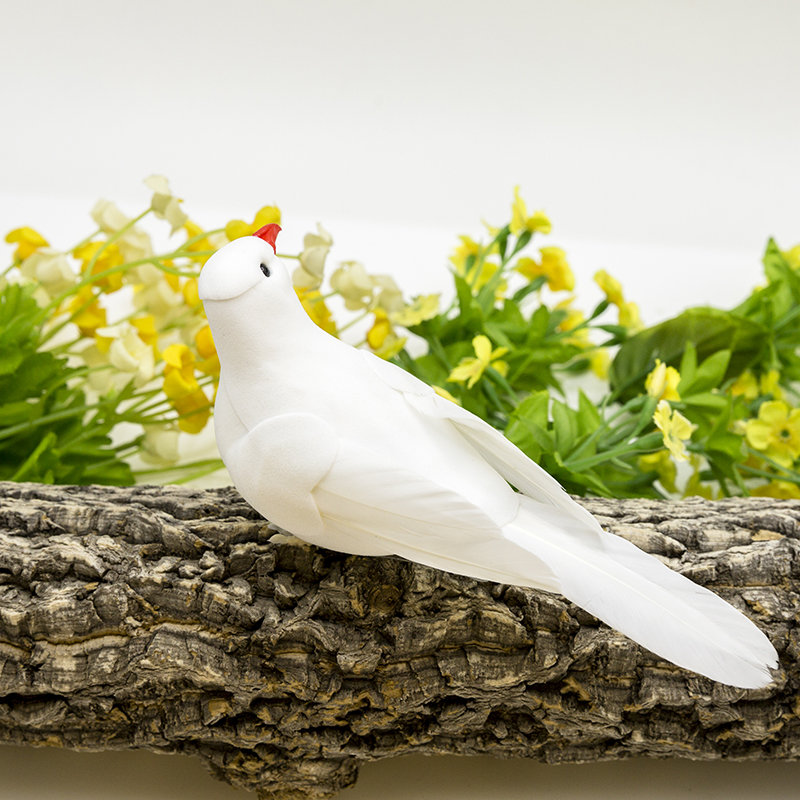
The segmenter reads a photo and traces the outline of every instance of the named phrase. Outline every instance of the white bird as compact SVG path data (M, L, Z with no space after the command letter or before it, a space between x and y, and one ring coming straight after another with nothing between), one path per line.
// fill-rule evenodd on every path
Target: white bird
M275 254L276 224L234 241L208 259L198 284L222 367L214 418L220 454L243 497L269 520L307 542L346 553L376 556L394 555L468 577L558 592L659 656L718 681L742 688L762 688L772 681L769 669L777 667L777 654L766 636L747 618L715 594L685 578L625 540L603 530L593 516L568 496L559 483L490 425L435 392L412 375L370 353L350 347L318 328L304 312L286 268Z

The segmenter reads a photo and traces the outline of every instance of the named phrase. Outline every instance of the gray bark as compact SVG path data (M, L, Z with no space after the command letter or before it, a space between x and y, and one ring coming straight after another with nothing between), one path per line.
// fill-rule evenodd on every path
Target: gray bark
M753 619L769 636L780 654L782 668L775 685L753 692L723 686L665 663L557 595L450 575L396 558L354 557L295 543L270 541L274 531L231 489L202 491L175 487L71 487L0 483L0 742L84 749L136 748L197 754L218 777L268 798L324 797L354 782L360 762L412 752L528 757L548 762L574 762L647 755L713 759L796 759L800 754L798 626L800 507L799 502L753 498L717 501L581 500L601 523L722 596Z

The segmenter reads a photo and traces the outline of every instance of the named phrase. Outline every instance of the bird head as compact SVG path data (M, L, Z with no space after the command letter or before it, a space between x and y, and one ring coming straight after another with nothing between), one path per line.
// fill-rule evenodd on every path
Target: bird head
M236 239L212 255L203 268L198 282L199 298L204 301L225 301L237 298L255 288L261 293L283 293L292 290L292 281L287 269L276 255L275 240L280 227L274 223L262 228L254 234Z

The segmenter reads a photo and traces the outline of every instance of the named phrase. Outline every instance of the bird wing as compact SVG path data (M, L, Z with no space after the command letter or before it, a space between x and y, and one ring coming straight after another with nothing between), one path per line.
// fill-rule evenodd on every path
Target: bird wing
M438 569L479 579L508 583L516 576L526 575L530 585L556 592L558 583L550 567L534 553L509 544L504 537L502 529L480 508L458 493L411 469L392 463L383 452L375 452L348 440L340 439L336 458L332 467L317 484L312 492L315 504L325 527L325 534L316 543L348 552L369 552L397 555Z
M492 426L456 404L437 395L431 387L400 368L366 351L360 351L375 374L388 386L403 394L408 403L420 413L429 417L449 420L487 462L507 481L519 491L537 502L557 506L582 522L595 532L602 532L599 524L591 514L572 500L557 480L550 475Z

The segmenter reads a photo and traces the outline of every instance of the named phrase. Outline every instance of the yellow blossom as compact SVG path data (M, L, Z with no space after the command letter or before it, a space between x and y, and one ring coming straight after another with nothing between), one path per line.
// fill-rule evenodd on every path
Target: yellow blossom
M796 270L800 270L800 244L799 244L784 252L782 254L792 268Z
M773 368L760 376L759 383L760 393L763 395L771 394L774 400L778 400L782 399L783 393L779 386L780 374L778 370Z
M638 305L631 301L625 301L619 307L619 313L618 317L619 325L628 329L628 332L635 333L643 329L644 327L639 315Z
M751 491L751 494L755 496L770 497L778 499L800 499L800 488L796 483L774 480L767 484L756 488Z
M649 396L659 399L675 401L680 401L680 396L677 388L681 379L680 373L674 368L663 363L660 359L656 359L656 366L647 376L645 380L645 388Z
M198 286L198 280L194 278L189 278L184 284L181 290L186 303L190 308L194 308L200 306L200 302Z
M108 244L102 241L93 241L80 246L73 251L73 255L81 262L81 272L85 274L92 260L96 258L91 270L91 274L95 275L123 264L125 260L116 244ZM117 272L94 281L94 285L99 286L104 292L110 293L121 289L123 284L123 272Z
M522 257L514 268L530 281L540 276L544 276L551 291L573 291L575 284L574 276L566 259L566 253L559 247L544 247L540 249L541 259L539 263L528 257Z
M753 374L750 370L744 370L736 379L729 388L730 393L734 396L742 395L748 400L752 400L759 396L759 387L758 382Z
M514 190L514 200L512 203L512 219L509 227L512 234L517 235L526 231L533 233L538 231L547 234L551 231L551 223L549 219L543 211L537 211L531 216L529 216L524 202L519 194L519 185Z
M367 343L373 350L377 350L381 348L387 336L393 333L391 323L385 311L381 308L374 308L375 320L366 337Z
M18 245L13 255L16 261L23 261L34 253L40 248L45 247L50 247L48 241L35 230L26 226L24 226L10 231L5 238L6 243Z
M324 301L321 294L318 290L309 290L303 291L295 287L295 291L305 311L310 318L316 325L330 334L336 337L336 325L333 319L330 311Z
M274 206L265 206L258 211L251 225L242 220L233 220L228 223L225 228L226 237L231 241L235 239L254 234L258 230L262 227L268 224L281 224L281 213L278 207Z
M621 307L624 302L624 298L621 284L608 273L604 270L600 270L594 276L594 280L605 294L608 301L613 304Z
M202 388L196 379L194 374L195 362L194 356L187 346L182 344L175 344L167 347L162 355L165 363L163 391L180 416L177 422L181 430L190 433L197 433L203 429L210 416L211 404Z
M496 263L488 261L481 261L483 262L473 264L466 273L460 273L470 287L473 294L477 295L484 286L489 282L500 267ZM495 300L501 300L504 296L507 289L507 283L504 278L497 282L495 289Z
M212 251L216 249L206 236L184 247L188 252L195 253ZM203 228L190 220L187 220L183 227L186 230L189 240L203 233ZM202 256L191 256L192 260L197 261L203 265L211 255L204 255Z
M654 422L663 435L664 445L676 460L680 461L689 459L684 441L689 440L695 427L678 410L672 410L667 400L661 400L658 405L653 417Z
M440 310L439 301L440 295L436 294L430 295L422 295L415 298L412 304L404 306L400 311L394 312L391 316L392 322L407 328L415 326L438 315Z
M213 339L211 329L209 325L204 325L194 337L198 353L203 360L197 365L197 369L207 375L218 378L220 374L220 363Z
M790 409L782 400L764 401L759 408L758 419L748 421L746 425L746 439L749 445L784 467L790 467L800 454L800 408Z
M448 391L441 387L434 385L432 387L437 395L454 403L457 405L461 405L461 402Z
M603 380L607 380L611 362L611 358L606 348L597 348L589 357L590 367L595 374Z
M459 275L464 276L466 271L466 261L471 256L477 258L481 249L481 245L469 237L464 235L460 235L461 245L458 246L449 259L457 271Z
M158 355L157 343L158 339L158 333L156 329L154 316L150 315L137 318L131 320L131 324L136 330L140 339L153 348L154 355Z
M575 331L572 335L564 339L564 343L569 343L582 348L586 348L591 346L590 333L586 327L578 328L585 320L585 316L581 310L570 307L574 299L574 295L570 297L556 305L556 310L562 310L566 311L566 316L559 324L557 329L562 332L571 331Z
M104 328L107 323L106 310L100 306L96 296L92 292L91 286L83 286L72 299L69 306L69 310L73 315L72 320L78 327L82 337L92 338L98 328Z
M408 337L398 337L392 331L384 340L382 345L378 349L374 351L375 355L383 359L388 360L401 352L405 345Z
M493 350L489 339L484 335L478 335L471 341L477 357L462 358L460 362L451 372L447 380L451 382L463 383L467 380L467 388L471 389L480 378L487 367L491 367L504 376L508 373L508 364L498 359L507 352L508 348L500 347Z
M644 455L639 457L638 462L639 469L643 472L656 472L660 483L667 492L674 493L678 492L675 482L677 471L675 464L670 456L670 451L663 449L653 453Z

